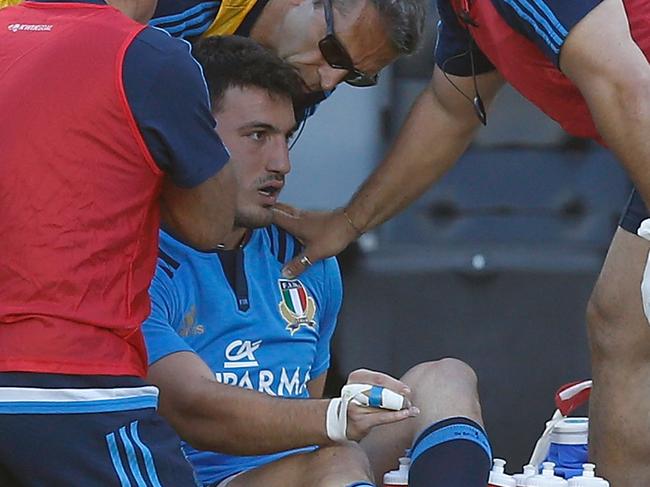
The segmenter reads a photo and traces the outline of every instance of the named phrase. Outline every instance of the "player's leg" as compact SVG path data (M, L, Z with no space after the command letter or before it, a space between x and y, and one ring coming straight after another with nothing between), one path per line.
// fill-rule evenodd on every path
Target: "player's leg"
M409 385L413 392L413 404L420 408L421 413L416 417L394 424L376 427L360 444L367 453L378 481L383 472L394 469L398 457L402 456L405 448L415 447L412 454L416 454L411 467L409 484L413 487L453 485L457 487L484 486L490 467L490 458L484 447L476 442L458 440L472 436L486 444L487 439L482 428L482 420L477 388L477 379L473 370L466 364L456 359L443 359L438 361L419 364L408 371L401 380Z
M643 312L641 297L641 281L650 246L649 242L635 235L641 220L646 217L645 207L639 198L635 198L621 222L622 227L617 230L588 306L587 318L592 360L592 371L594 383L590 403L590 456L597 464L600 472L616 487L626 487L650 485L650 439L648 435L650 428L650 326Z
M349 444L320 448L312 452L290 455L279 460L241 474L226 483L227 487L320 487L375 486L372 482L369 462L363 450L353 443ZM223 487L223 483L217 485Z
M111 486L138 485L150 485L166 487L192 487L196 485L192 470L181 452L179 439L171 429L156 413L157 389L144 385L141 379L128 377L68 376L45 374L1 373L0 378L0 454L0 479L11 478L11 487L50 486L83 487L91 485Z

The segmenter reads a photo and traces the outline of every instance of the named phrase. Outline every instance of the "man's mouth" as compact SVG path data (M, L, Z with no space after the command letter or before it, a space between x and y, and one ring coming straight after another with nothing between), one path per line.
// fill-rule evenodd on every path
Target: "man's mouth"
M258 193L265 197L275 198L279 193L283 187L284 183L280 181L276 181L268 183L268 184L258 188Z

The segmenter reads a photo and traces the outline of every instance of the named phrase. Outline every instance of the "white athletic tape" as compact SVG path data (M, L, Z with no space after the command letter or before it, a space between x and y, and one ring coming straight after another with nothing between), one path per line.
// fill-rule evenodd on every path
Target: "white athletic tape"
M646 262L641 284L641 291L642 303L645 316L650 324L650 252L646 261Z
M383 387L363 385L363 389L354 389L351 391L355 393L352 400L355 404L367 407L375 407L397 411L402 409L404 405L404 398L401 394L396 393L389 389ZM370 394L375 393L374 401L372 395Z
M344 442L349 440L346 435L347 425L347 404L343 408L341 403L343 399L339 398L332 398L328 406L326 421L326 428L328 437L333 441L338 442Z
M650 252L646 261L641 284L641 294L644 313L649 323L650 323ZM642 222L637 231L638 236L650 241L650 219L647 219Z
M641 222L641 223L637 231L638 236L650 241L650 219L646 219Z
M405 398L401 395L383 387L366 384L348 384L342 388L341 397L332 399L328 406L326 421L326 428L328 436L332 441L341 442L349 441L347 434L347 411L350 402L365 407L375 407L397 411L403 408L405 403Z

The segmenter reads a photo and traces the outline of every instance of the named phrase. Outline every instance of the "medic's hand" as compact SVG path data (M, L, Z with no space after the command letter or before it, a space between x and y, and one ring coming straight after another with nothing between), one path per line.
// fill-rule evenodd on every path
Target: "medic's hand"
M342 441L349 440L358 441L362 439L376 426L398 422L419 415L419 409L410 403L411 392L407 385L400 381L385 374L364 369L360 369L350 373L347 383L342 392L342 397L332 400L328 413L327 424L328 436L335 441ZM371 390L367 387L361 387L366 392L360 392L350 398L349 390L355 391L357 384L377 386ZM400 410L390 410L389 408L401 407ZM381 405L374 408L369 404ZM395 399L400 399L396 407ZM343 408L347 408L347 416L344 412ZM361 393L366 397L359 397Z
M297 277L313 264L318 261L338 254L360 235L347 218L342 209L331 211L304 211L282 203L277 203L273 210L273 222L280 226L299 239L305 246L304 251L283 267L283 276L289 278Z

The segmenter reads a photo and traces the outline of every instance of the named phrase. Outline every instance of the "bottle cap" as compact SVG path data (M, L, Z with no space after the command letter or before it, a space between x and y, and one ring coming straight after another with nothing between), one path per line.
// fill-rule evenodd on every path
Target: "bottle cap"
M528 478L526 485L528 487L567 487L568 485L567 481L560 477L555 476L554 473L555 464L552 462L544 462L542 473Z
M609 482L602 478L595 476L595 465L593 464L587 463L583 465L583 472L582 476L574 477L568 481L568 487L609 487Z
M393 486L397 486L408 485L408 476L411 460L410 458L406 457L399 457L399 469L388 472L384 474L383 482L386 487Z
M502 459L495 458L493 462L493 467L490 472L488 485L491 487L516 487L516 483L514 478L512 476L505 474L505 468L506 461Z
M587 444L588 438L588 418L584 417L573 417L569 418L566 418L560 421L554 426L550 437L551 443L566 445L583 445Z
M513 477L516 482L516 487L526 487L526 480L533 476L537 474L537 469L532 465L528 464L523 467L523 473L514 474Z

